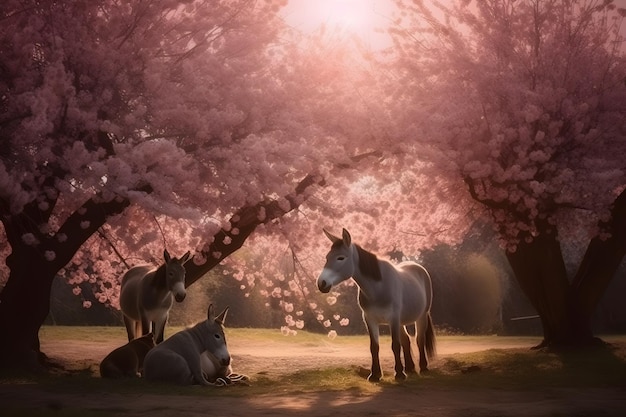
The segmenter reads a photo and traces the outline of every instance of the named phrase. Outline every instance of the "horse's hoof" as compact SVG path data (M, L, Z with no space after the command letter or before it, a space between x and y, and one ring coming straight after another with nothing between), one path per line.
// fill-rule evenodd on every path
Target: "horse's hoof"
M427 368L422 368L424 369L420 369L420 374L423 374L428 373L431 371Z
M395 380L398 381L403 381L407 379L407 375L403 372L400 372L395 374Z
M370 374L367 379L370 382L375 383L380 382L381 378L381 376L380 375L376 375Z

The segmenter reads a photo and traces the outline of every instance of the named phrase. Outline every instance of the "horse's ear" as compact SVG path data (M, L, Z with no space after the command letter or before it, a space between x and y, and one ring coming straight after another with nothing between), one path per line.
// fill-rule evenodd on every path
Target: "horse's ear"
M207 314L207 319L209 322L214 320L215 318L215 317L213 309L213 305L211 304L209 304Z
M189 260L190 256L190 251L188 251L181 257L180 262L182 264L184 264Z
M323 229L324 234L327 236L327 237L333 244L341 240L340 238L335 236L330 233L325 229Z
M343 242L346 247L349 247L351 244L351 236L349 232L344 228L343 228L342 232Z
M164 258L167 264L168 263L169 263L171 259L171 257L168 251L167 250L166 248L164 251Z
M223 325L225 320L225 318L229 309L228 305L215 319L215 321Z

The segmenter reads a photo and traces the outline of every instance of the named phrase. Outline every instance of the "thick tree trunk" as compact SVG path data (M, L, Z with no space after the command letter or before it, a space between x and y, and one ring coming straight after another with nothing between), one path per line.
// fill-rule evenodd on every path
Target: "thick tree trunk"
M544 334L544 339L540 346L559 346L587 344L592 340L591 321L591 316L583 313L580 308L568 279L559 242L555 233L544 232L529 243L521 243L515 252L508 252L507 257L522 290L529 299L539 314L542 323Z
M573 280L572 285L583 313L592 315L619 267L626 253L626 189L617 198L613 205L610 220L599 225L602 232L608 233L605 238L597 237L591 240L576 275Z
M130 203L125 199L115 199L107 202L96 199L90 199L78 210L67 218L57 233L67 238L61 239L43 234L37 229L41 223L45 223L50 212L42 212L35 203L26 207L22 213L12 214L0 203L0 212L5 214L3 221L6 235L12 250L6 261L10 274L6 284L0 293L0 334L2 338L0 344L0 368L10 367L32 369L39 368L45 356L40 350L38 333L50 310L51 287L57 272L67 264L82 245L95 231L105 223L108 217L122 212ZM22 239L25 233L31 233L39 243L30 245ZM37 219L38 223L32 220Z
M608 236L592 238L575 277L570 281L566 273L561 250L556 234L544 230L542 234L529 243L521 243L515 252L507 252L507 257L522 289L536 309L541 319L544 331L544 340L540 346L564 347L592 345L598 342L592 331L592 317L608 285L615 274L626 252L626 190L617 197L612 208L612 216L610 220L600 224L600 228Z
M5 368L11 367L31 369L36 370L45 358L40 349L38 333L50 310L50 295L52 283L57 272L46 268L47 261L40 256L34 248L30 250L23 250L14 251L7 263L11 265L11 272L6 285L0 294L0 332L3 336L3 340L0 344L0 367Z

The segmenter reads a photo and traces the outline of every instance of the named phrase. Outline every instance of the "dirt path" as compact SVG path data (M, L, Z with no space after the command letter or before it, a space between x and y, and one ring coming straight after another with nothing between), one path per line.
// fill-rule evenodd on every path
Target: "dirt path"
M51 410L49 416L66 409L71 416L74 409L94 411L98 415L163 417L175 415L188 417L203 416L245 416L249 417L294 415L305 417L338 415L345 416L425 416L431 417L464 416L482 417L577 416L623 417L626 410L626 388L591 389L583 391L568 389L549 389L542 391L527 391L500 389L451 388L447 389L406 387L401 385L385 386L373 393L364 394L356 391L338 392L290 393L276 392L271 395L241 396L226 395L209 397L178 395L124 394L105 392L83 393L79 394L51 392L33 384L0 385L0 413L3 417L10 416L15 407L44 410ZM249 374L253 379L261 375L275 377L297 370L334 366L369 366L369 354L366 347L355 353L353 346L342 346L332 343L322 346L296 345L285 352L285 343L264 343L259 345L249 343L231 346L235 372ZM42 349L55 359L73 363L79 370L94 366L94 361L85 358L102 358L119 343L74 342L47 340L42 342ZM500 346L465 343L439 344L438 348L440 356L496 348L529 347L504 343ZM392 359L388 349L381 349L382 365L389 376L392 372ZM22 410L13 415L29 415Z
M331 342L311 343L310 345L290 344L289 338L276 341L251 342L229 341L229 350L233 359L234 371L252 376L258 374L273 376L284 374L290 371L316 369L324 367L344 367L348 364L368 368L371 360L367 341L359 350L350 345L343 345ZM110 351L124 343L123 339L104 342L87 342L74 340L70 343L60 340L41 340L42 351L66 363L74 363L77 369L83 369L94 365L94 358L104 358ZM496 344L484 344L473 340L463 341L438 341L437 352L440 357L457 353L475 352L490 349L529 348L539 341L530 339L523 342L504 338ZM387 338L383 337L381 341L380 359L384 370L390 375L393 371L393 358Z

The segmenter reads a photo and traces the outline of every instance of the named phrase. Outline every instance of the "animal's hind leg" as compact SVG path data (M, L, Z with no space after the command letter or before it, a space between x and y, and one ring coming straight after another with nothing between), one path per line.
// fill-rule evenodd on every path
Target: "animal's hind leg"
M411 348L411 336L407 333L406 327L402 327L401 332L401 343L405 361L405 371L408 373L416 373L415 364L412 357Z

